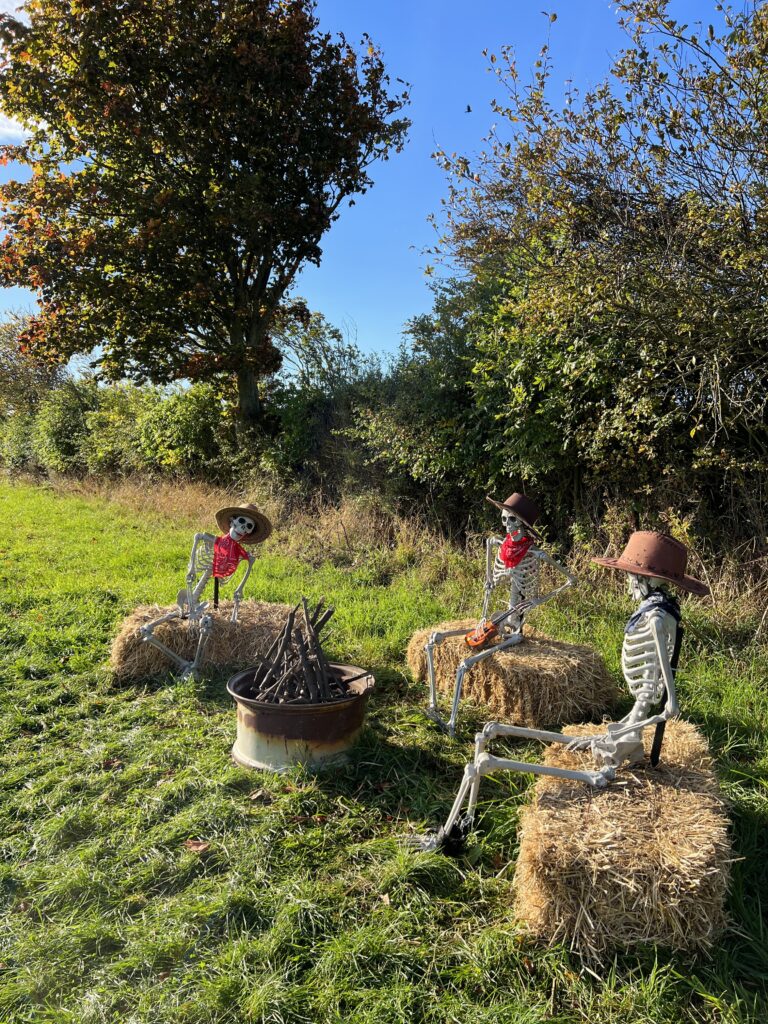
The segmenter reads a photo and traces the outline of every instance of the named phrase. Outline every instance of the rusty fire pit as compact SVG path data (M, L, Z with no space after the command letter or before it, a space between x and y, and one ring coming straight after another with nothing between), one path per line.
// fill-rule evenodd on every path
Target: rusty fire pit
M228 682L227 689L237 705L237 733L232 755L236 762L246 767L283 771L293 765L302 764L316 767L337 763L345 758L346 751L353 745L361 730L369 695L375 684L373 675L358 667L331 663L328 667L333 675L342 681L349 681L348 696L323 703L283 704L266 703L244 696L253 690L254 678L260 666L248 668L234 675Z

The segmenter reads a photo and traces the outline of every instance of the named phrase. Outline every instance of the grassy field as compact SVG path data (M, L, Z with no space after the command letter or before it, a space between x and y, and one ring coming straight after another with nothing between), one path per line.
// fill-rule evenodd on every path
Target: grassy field
M510 911L518 813L532 782L522 775L485 781L478 837L462 860L405 851L402 836L437 824L451 805L481 712L466 709L457 744L437 733L419 715L425 692L405 679L403 653L410 632L441 617L474 610L479 588L468 559L444 549L425 561L403 536L363 558L348 544L335 559L318 558L311 538L276 536L256 565L250 595L277 602L329 596L338 608L330 653L373 668L379 681L363 742L349 768L325 776L252 774L230 762L235 717L221 679L116 689L104 667L112 635L122 617L139 602L171 602L181 582L192 530L211 526L183 510L147 511L33 486L0 484L0 669L2 681L0 1022L186 1022L292 1022L511 1024L651 1024L765 1022L767 1018L768 934L765 923L768 804L768 653L753 640L760 615L739 617L726 608L686 607L688 636L679 674L680 706L709 736L732 809L736 855L730 903L732 927L711 957L686 957L651 948L596 968L561 949L542 950L528 944ZM538 621L564 638L592 641L616 672L626 601L585 587Z

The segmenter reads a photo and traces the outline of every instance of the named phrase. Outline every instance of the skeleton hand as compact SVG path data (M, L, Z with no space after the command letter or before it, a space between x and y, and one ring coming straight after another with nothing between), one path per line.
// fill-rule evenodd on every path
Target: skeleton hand
M586 735L584 736L575 736L565 747L565 751L582 751L592 747L592 743L600 739L604 739L606 737L599 735Z

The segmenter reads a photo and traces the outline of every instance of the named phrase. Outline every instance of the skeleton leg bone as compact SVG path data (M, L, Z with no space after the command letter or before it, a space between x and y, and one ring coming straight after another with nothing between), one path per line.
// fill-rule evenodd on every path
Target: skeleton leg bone
M428 679L430 689L429 704L426 715L445 731L446 726L439 712L437 701L437 694L434 664L434 646L441 644L447 637L464 635L465 629L455 629L449 631L432 633L424 649L426 656Z
M427 851L443 849L447 852L457 852L473 827L480 784L483 777L498 771L515 771L583 782L595 788L605 788L615 776L615 769L610 765L595 771L568 769L498 757L488 753L484 747L490 740L498 736L518 736L528 738L546 738L548 742L566 743L572 738L558 733L547 733L496 723L488 723L481 733L476 734L474 762L467 764L457 796L443 826L436 833L413 839L412 846ZM466 800L466 812L461 813Z
M205 649L213 629L213 620L211 614L204 614L200 622L200 631L194 660L190 663L183 673L183 678L191 677L196 680L199 678L199 669L201 664Z
M208 614L204 614L200 622L200 631L194 660L191 662L174 651L156 637L153 631L161 624L170 621L183 618L182 609L178 608L140 627L139 633L142 641L150 644L160 651L174 664L181 669L182 678L192 677L197 679L200 665L204 651L213 628L213 618Z
M523 638L522 633L515 633L507 639L485 650L464 659L459 666L457 670L451 713L448 723L445 727L451 738L455 738L455 730L464 678L465 674L475 665L489 657L511 647L515 646L521 642Z
M190 663L160 641L154 634L154 630L162 623L176 619L180 619L183 617L180 607L173 611L162 616L157 619L150 622L140 628L139 633L142 641L150 644L159 650L175 664L183 670L187 668Z

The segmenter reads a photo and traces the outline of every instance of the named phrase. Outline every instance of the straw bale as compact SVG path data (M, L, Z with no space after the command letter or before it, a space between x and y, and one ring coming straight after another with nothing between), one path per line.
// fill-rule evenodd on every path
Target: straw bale
M504 720L531 727L536 727L595 716L612 706L617 697L616 687L600 655L590 647L553 640L525 626L523 642L509 649L492 655L472 667L464 677L463 696L487 706L494 715ZM461 628L462 635L448 638L434 648L435 677L438 690L447 694L453 694L457 669L462 660L474 653L465 643L464 634L476 625L476 620L468 619L443 623L415 632L409 643L406 656L409 668L416 679L426 680L427 672L424 646L432 632Z
M262 657L282 628L290 609L288 605L247 600L241 603L238 623L229 622L233 601L221 601L218 610L209 609L213 617L213 629L204 652L201 669L240 669L254 663ZM141 639L139 632L141 626L173 610L174 606L138 606L124 621L112 645L110 667L117 681L125 682L165 675L176 667L159 649ZM154 635L173 651L188 660L193 660L199 636L198 628L176 618L158 626Z
M709 947L725 925L724 907L732 859L726 806L720 792L705 738L693 725L679 720L668 722L660 766L653 770L648 762L620 768L616 781L603 790L595 790L584 783L541 776L536 783L533 803L524 809L520 823L520 848L514 881L516 915L536 938L547 943L562 942L586 957L596 959L606 952L650 943L679 950ZM589 752L569 752L559 745L547 747L543 763L567 768L595 767ZM581 725L563 730L573 735L603 731ZM645 730L646 754L650 748L653 730Z

